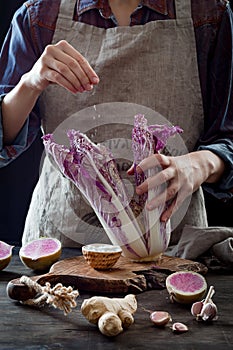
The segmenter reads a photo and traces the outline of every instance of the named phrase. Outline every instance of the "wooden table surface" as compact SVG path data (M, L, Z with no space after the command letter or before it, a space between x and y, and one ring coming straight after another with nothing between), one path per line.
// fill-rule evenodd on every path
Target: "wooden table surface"
M190 307L179 304L171 304L166 289L146 291L137 295L138 309L134 316L135 322L130 328L114 338L109 338L101 334L95 325L90 324L81 314L80 307L84 299L94 295L82 292L77 300L77 307L65 317L63 312L52 307L35 308L23 305L9 298L6 292L8 282L23 275L31 276L36 273L23 266L18 256L18 252L16 248L11 261L6 269L0 272L0 313L1 317L0 330L0 349L12 350L66 349L106 350L111 349L155 349L160 350L173 348L177 350L202 349L233 349L233 308L232 304L233 276L232 271L218 272L209 271L206 276L208 286L213 285L216 292L213 298L218 307L219 319L211 323L197 322L190 312ZM154 327L149 318L149 314L143 309L168 311L171 315L174 322L178 321L186 324L189 328L188 333L174 334L169 326L162 328ZM75 249L63 249L62 258L80 255L79 251Z

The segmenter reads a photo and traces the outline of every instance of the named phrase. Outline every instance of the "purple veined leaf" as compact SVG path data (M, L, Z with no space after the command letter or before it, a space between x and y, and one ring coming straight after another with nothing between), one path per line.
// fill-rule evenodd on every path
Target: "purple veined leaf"
M179 133L181 133L184 131L179 126L159 125L150 125L148 128L148 129L153 136L154 142L154 149L155 153L163 150L166 145L169 138Z
M47 135L43 138L46 151L52 155L60 170L65 176L73 182L89 202L99 219L103 227L114 244L122 246L127 250L132 257L140 258L140 254L145 250L142 240L142 234L132 211L128 204L121 200L127 197L125 191L124 184L122 182L115 166L115 176L110 179L115 163L105 147L93 144L86 136L77 131L72 130L67 133L71 144L70 149L55 143L52 135ZM131 240L130 236L139 241L137 244L131 244ZM101 169L111 169L109 173L104 172L104 176ZM130 235L126 234L130 231Z
M155 175L158 170L156 167L149 169L141 175L136 172L136 166L144 159L162 150L166 146L168 139L178 133L182 132L181 128L177 126L159 125L154 125L148 126L146 118L141 114L137 114L134 119L134 127L132 131L132 146L134 157L134 165L135 183L138 185L145 181L149 177ZM144 210L143 214L144 224L144 237L146 246L148 253L153 255L152 248L159 245L164 252L167 247L170 239L170 223L165 224L160 222L160 217L166 203L151 211ZM140 196L136 196L136 202L139 207L144 208L147 202L159 195L159 194L165 190L164 186L160 186L156 188L149 189L148 193Z

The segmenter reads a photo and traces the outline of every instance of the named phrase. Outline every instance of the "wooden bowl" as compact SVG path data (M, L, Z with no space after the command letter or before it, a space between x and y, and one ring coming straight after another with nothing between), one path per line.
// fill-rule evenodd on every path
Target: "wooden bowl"
M87 262L92 268L100 270L104 270L109 269L114 266L117 261L121 255L122 251L120 247L108 244L99 244L95 243L97 244L93 244L87 245L82 247L82 251L83 255Z

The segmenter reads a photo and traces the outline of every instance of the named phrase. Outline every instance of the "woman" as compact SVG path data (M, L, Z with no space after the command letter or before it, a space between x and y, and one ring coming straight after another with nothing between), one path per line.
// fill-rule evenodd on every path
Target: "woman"
M160 219L166 222L189 194L197 191L202 184L219 198L231 198L233 186L233 142L231 69L232 13L227 2L178 0L172 1L134 1L106 0L98 1L52 0L30 0L16 15L1 55L1 95L2 145L1 164L5 165L31 144L42 123L45 132L53 132L64 120L78 110L104 102L130 102L148 107L159 112L173 124L181 126L184 130L183 138L190 154L178 156L156 156L163 169L155 178L149 179L137 189L139 194L146 192L149 187L164 182L168 183L166 199L170 204ZM69 239L80 243L77 217L81 217L81 198L69 182L57 173L49 164L45 164L40 180L35 190L25 227L23 243L40 235L58 236L66 246L74 243ZM186 222L199 226L207 225L202 198L199 194ZM141 162L141 170L155 165L155 160L155 156ZM148 203L149 210L160 204L161 198L157 198ZM109 130L105 136L110 137Z

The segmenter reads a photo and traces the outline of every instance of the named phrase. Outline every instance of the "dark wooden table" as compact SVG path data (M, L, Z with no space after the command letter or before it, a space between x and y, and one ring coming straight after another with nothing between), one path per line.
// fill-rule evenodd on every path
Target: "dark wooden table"
M63 312L52 307L35 308L26 306L9 298L6 292L8 282L23 275L31 276L35 273L24 267L20 260L16 249L11 262L5 270L0 272L0 313L1 317L0 330L0 349L28 350L51 349L84 349L89 350L127 349L152 349L165 350L173 348L177 350L202 349L233 349L233 309L232 302L233 280L233 273L229 271L214 272L210 270L206 276L208 285L214 285L216 292L213 299L218 307L219 319L211 323L197 322L190 313L190 307L179 304L172 304L165 289L147 291L137 295L138 309L134 316L135 322L130 328L114 338L105 337L99 332L96 326L87 322L80 312L81 301L93 295L82 292L77 300L77 307L65 317ZM178 321L186 324L189 328L188 333L174 334L169 326L162 328L156 328L149 319L149 313L145 312L143 308L151 310L164 310L170 313L174 322ZM63 249L62 258L79 255L80 251L73 249Z

